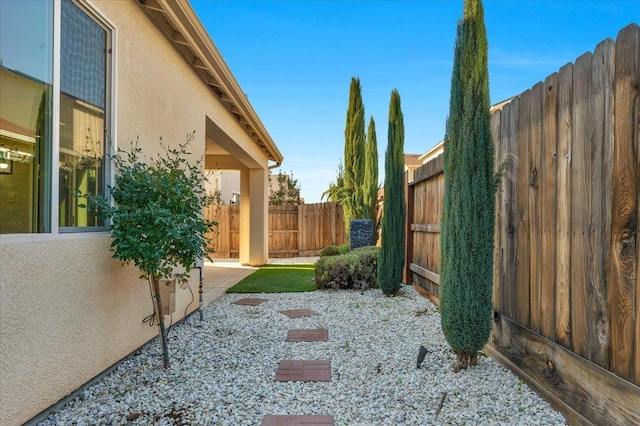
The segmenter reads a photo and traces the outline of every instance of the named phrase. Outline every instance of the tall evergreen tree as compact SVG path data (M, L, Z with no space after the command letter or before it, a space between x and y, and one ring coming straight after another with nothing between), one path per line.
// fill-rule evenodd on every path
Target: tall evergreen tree
M405 218L406 214L404 190L404 132L403 115L401 109L400 96L397 90L392 90L389 111L388 144L385 156L385 165L384 198L382 224L381 249L379 253L378 272L378 279L379 285L385 295L391 296L396 294L400 287L402 279L402 271L404 263L405 241Z
M447 341L457 355L455 371L477 363L477 354L487 342L490 335L492 318L492 273L493 263L495 182L494 177L494 147L490 130L490 109L487 60L487 43L482 0L465 0L463 18L458 24L451 86L450 107L444 144L444 164L445 186L443 213L441 227L440 303L442 328Z
M378 183L378 158L377 141L374 118L370 117L367 133L367 139L365 151L365 167L363 187L364 218L371 218L374 225L374 229L377 229L377 223L378 203L377 199Z
M363 218L363 188L365 161L365 139L364 116L364 107L361 94L361 87L359 78L352 77L350 88L349 102L346 119L344 157L344 182L345 198L343 202L345 223L348 231L351 219L356 219Z

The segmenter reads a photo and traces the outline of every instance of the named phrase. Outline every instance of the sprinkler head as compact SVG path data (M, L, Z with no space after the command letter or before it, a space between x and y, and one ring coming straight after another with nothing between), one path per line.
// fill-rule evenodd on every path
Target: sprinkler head
M415 368L419 369L427 353L427 349L423 346L421 345L419 349L419 351L417 359L417 367Z

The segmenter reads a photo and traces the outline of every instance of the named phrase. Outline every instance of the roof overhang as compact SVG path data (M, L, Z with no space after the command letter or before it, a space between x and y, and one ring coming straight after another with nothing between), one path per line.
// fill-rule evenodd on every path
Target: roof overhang
M283 160L283 156L262 123L216 47L188 1L164 0L137 0L140 5L147 15L181 54L194 71L207 85L214 96L218 98L221 102L235 118L248 135L259 147L265 154L269 160L278 163L274 167L280 165Z

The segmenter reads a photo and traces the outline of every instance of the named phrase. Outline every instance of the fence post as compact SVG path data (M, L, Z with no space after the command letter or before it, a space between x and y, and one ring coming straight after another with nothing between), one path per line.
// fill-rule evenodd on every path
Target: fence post
M413 233L410 225L413 223L414 205L414 187L408 183L408 172L405 172L405 192L407 211L406 209L405 228L405 262L403 274L403 282L408 285L412 285L412 273L410 269L411 262L413 258Z

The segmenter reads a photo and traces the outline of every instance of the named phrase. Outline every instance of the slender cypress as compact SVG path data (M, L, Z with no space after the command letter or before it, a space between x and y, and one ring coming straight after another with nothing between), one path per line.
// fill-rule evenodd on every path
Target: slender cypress
M364 217L373 219L374 229L377 229L377 223L378 204L377 200L378 182L378 158L377 141L374 118L370 117L367 133L367 141L365 151L365 166L363 194L363 203L365 208Z
M344 217L347 230L348 232L351 219L356 219L363 218L363 188L365 161L365 146L364 107L361 94L361 87L359 78L352 77L350 88L349 102L346 119L345 136L344 161L344 190L345 198L343 203L344 207Z
M490 336L492 317L492 282L494 227L494 199L495 193L494 170L494 149L490 128L490 108L487 59L487 43L482 0L465 0L463 18L458 24L451 86L450 107L444 144L444 164L445 186L443 212L441 227L440 304L442 328L447 341L458 356L454 371L465 368L469 362L474 366L477 362L477 352L481 350Z
M401 285L405 246L405 220L406 212L404 190L404 128L400 97L398 90L392 90L389 111L388 144L385 156L385 179L384 184L385 192L383 208L381 244L378 266L378 277L379 285L385 295L391 296L397 293Z

